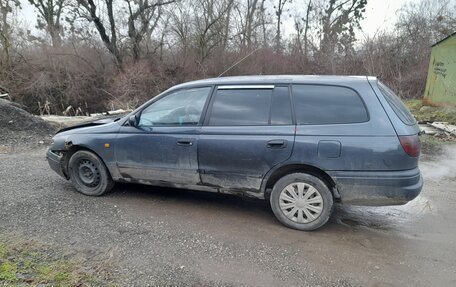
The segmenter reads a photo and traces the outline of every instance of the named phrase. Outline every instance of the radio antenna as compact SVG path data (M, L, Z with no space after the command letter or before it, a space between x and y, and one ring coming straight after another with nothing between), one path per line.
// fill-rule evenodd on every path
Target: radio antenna
M237 65L249 57L258 50L260 49L259 47L257 48L256 49L252 51L244 57L239 60L232 65L227 69L219 75L217 76L220 77L229 71Z

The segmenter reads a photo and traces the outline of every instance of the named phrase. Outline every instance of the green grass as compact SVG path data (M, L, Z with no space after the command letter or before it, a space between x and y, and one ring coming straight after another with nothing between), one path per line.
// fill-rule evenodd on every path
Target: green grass
M52 246L38 243L34 241L25 240L15 237L6 237L0 234L0 286L35 286L39 284L43 284L47 286L59 286L63 287L70 286L115 286L114 282L107 274L103 268L103 262L96 262L98 266L92 266L89 261L79 256L73 255L64 255L64 252Z
M448 122L452 124L456 124L456 107L439 107L423 106L421 100L415 100L409 100L405 101L405 103L415 117L419 122Z
M18 279L16 275L17 271L17 265L14 263L9 262L5 262L0 265L0 283L2 280L4 281L13 283L18 281Z

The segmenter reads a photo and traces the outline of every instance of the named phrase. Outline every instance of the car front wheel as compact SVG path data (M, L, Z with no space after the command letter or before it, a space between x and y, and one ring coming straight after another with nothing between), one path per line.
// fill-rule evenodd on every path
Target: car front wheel
M114 183L106 167L99 157L93 153L85 150L81 150L74 153L71 157L68 164L70 179L77 191L85 195L94 196L99 196L111 190L114 185Z
M325 183L315 176L304 173L293 173L283 177L275 183L270 198L271 207L278 220L285 225L291 228L307 231L314 230L324 225L328 220L331 214L333 205L333 197L331 192Z

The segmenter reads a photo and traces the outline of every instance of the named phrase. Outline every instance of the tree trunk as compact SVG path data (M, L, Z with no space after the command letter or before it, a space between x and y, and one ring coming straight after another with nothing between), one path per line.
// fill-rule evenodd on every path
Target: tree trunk
M110 53L114 56L116 65L119 70L123 70L123 60L122 56L119 51L117 45L117 38L115 29L115 25L113 13L113 0L106 0L106 7L108 11L108 15L110 26L111 34L111 38L107 35L106 30L100 18L96 14L96 5L93 0L87 0L88 5L83 6L89 11L91 19L94 23L96 28L99 33L101 39L107 48Z
M265 12L265 1L267 0L262 0L261 4L261 8L262 24L263 42L263 47L266 48L267 46L267 31L266 27Z
M246 26L246 31L245 35L247 42L247 47L250 49L252 45L252 27L254 20L255 13L257 6L257 4L258 0L253 0L251 6L246 8L248 9L247 13Z
M309 20L310 10L312 9L311 6L311 0L309 0L308 6L307 7L305 24L304 33L304 54L305 62L307 65L308 61L308 38Z
M3 49L3 53L2 57L2 61L0 64L7 66L11 65L10 64L10 35L9 26L7 20L8 10L7 3L3 4L5 5L4 7L2 2L2 6L0 6L1 11L0 12L2 16L2 20L0 28L0 39Z
M284 0L279 0L279 2L278 9L276 13L277 17L277 23L276 42L276 52L280 52L281 50L281 21L282 11L281 7L282 5L282 1L286 1Z

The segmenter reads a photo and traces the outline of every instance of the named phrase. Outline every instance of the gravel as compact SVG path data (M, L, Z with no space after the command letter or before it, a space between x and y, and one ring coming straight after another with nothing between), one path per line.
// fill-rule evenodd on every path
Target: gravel
M16 103L8 101L9 100L0 99L0 153L30 149L31 148L35 148L40 145L45 145L49 144L52 137L56 131L57 127L45 121L39 117L31 114L26 111L24 107Z
M0 184L3 188L0 194L0 229L17 234L78 249L85 253L90 250L97 254L114 253L116 263L112 272L118 274L121 284L130 286L165 285L217 285L222 286L249 285L275 286L285 281L292 285L327 286L352 286L343 279L330 279L316 274L299 254L276 245L270 245L257 240L239 241L234 237L229 237L222 240L201 225L197 229L186 216L185 211L177 218L170 219L168 216L146 215L140 210L138 214L132 214L129 206L121 206L129 189L134 188L136 192L132 199L135 203L139 195L155 205L169 201L179 201L178 197L187 192L179 190L157 190L153 188L139 186L119 185L111 195L100 197L88 197L77 194L69 183L56 175L49 169L44 159L45 149L17 154L1 155ZM270 213L263 202L250 203L234 197L222 196L231 204L244 206L251 204L263 212ZM197 198L193 198L188 194L184 195L184 199L221 203L220 198L214 195L190 192ZM147 194L150 190L157 191L159 195ZM167 197L166 192L171 193L171 197Z
M266 202L239 198L233 196L133 185L117 185L110 194L100 197L88 197L77 193L70 183L59 177L47 167L44 148L25 152L0 154L0 234L12 234L54 244L89 256L95 262L110 263L107 267L121 286L160 286L164 285L183 286L335 286L454 286L455 254L454 245L456 233L452 219L456 214L452 207L456 201L456 196L447 190L455 183L453 176L431 179L439 183L438 188L427 191L414 204L402 207L366 208L337 207L329 223L317 232L302 232L288 229L277 222ZM447 220L437 221L442 213L446 214ZM427 213L426 207L430 203L433 209Z

